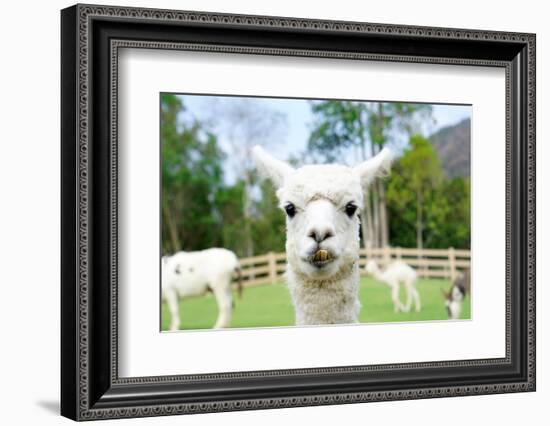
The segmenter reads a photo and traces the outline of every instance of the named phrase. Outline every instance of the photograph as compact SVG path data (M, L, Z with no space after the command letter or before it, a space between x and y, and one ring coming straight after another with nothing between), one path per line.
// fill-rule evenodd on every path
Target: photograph
M61 146L48 168L60 164L60 264L60 319L60 346L55 354L60 378L60 414L75 421L245 411L261 417L282 408L387 402L383 407L414 406L409 400L440 399L438 420L448 412L477 412L449 407L472 396L536 391L536 93L538 25L508 25L499 13L493 22L467 12L427 19L423 14L385 15L370 12L265 10L181 10L128 6L78 4L63 8L55 40L60 43L60 120L46 120L60 126ZM471 398L473 404L490 405L493 398ZM18 194L42 194L13 186Z
M356 324L471 320L470 243L471 130L472 105L416 103L401 101L284 98L162 92L160 96L160 231L161 237L159 302L161 306L160 330L164 332L234 328L346 325Z

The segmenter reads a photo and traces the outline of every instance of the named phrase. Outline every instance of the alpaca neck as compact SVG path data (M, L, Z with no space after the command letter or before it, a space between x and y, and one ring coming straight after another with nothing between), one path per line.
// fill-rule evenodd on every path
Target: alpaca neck
M376 280L381 281L385 281L383 273L379 268L377 265L376 265L372 273L372 275Z
M344 266L332 277L320 280L313 280L295 268L289 263L287 274L288 285L296 313L296 325L305 325L357 323L360 306L358 295L359 275L357 263L355 262Z

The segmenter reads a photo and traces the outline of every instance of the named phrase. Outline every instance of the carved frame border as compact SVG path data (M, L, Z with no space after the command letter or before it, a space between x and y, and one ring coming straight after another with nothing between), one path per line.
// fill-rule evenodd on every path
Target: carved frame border
M76 87L78 92L76 118L76 166L75 175L77 179L76 258L77 264L75 317L76 321L77 361L75 365L76 407L67 408L64 414L79 420L255 409L453 396L526 391L534 391L535 385L535 40L533 34L332 21L133 8L77 5L74 10L77 21ZM89 71L91 21L96 18L139 20L145 22L199 23L221 25L283 29L287 28L317 31L389 35L408 35L416 37L458 40L501 41L525 44L527 51L527 103L526 107L527 145L527 176L525 199L527 206L527 281L526 286L527 340L526 381L474 386L454 386L369 392L331 393L320 395L242 399L194 403L167 403L141 406L95 407L90 398L89 382L90 378L89 357L90 353L89 314L89 251L90 185L89 136L90 92ZM509 259L512 252L510 242L511 216L511 139L513 130L510 126L512 85L511 76L511 63L505 61L337 52L294 49L267 48L111 39L111 76L110 80L111 100L111 246L111 358L110 379L112 385L166 383L290 375L298 377L313 373L328 374L337 372L387 370L428 367L473 366L510 363L511 319L510 309L511 291L511 271ZM285 370L182 376L119 378L117 372L117 237L117 128L117 86L118 52L119 48L143 48L211 51L245 54L288 55L383 61L437 63L504 67L506 71L506 198L507 202L506 223L507 241L506 254L506 358L427 363L342 367L330 367L318 369Z

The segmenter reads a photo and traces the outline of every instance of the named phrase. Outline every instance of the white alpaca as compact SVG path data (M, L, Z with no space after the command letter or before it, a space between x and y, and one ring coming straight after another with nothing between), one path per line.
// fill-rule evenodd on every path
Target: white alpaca
M214 328L223 328L229 326L232 312L232 295L231 286L233 274L237 272L239 295L242 290L240 278L240 270L238 258L232 251L221 248L213 248L205 250L192 252L179 252L171 256L163 256L162 269L162 298L167 302L171 315L170 331L179 330L180 323L179 306L179 298L200 295L212 291L216 299L219 312Z
M295 169L288 164L272 157L257 145L253 150L253 155L261 175L271 180L276 188L279 201L287 216L286 246L287 264L286 279L295 311L297 325L313 325L357 322L360 306L358 295L359 273L358 269L359 249L359 212L363 204L363 195L373 179L387 171L391 163L392 155L388 149L384 149L375 157L352 168L339 165L309 165Z
M368 274L372 276L379 281L388 285L391 290L391 296L395 312L409 312L414 298L416 312L419 312L421 308L420 296L416 288L417 274L414 269L404 262L398 260L391 262L385 270L381 271L374 260L369 260L365 268ZM406 305L402 304L399 298L400 283L405 286L406 294Z

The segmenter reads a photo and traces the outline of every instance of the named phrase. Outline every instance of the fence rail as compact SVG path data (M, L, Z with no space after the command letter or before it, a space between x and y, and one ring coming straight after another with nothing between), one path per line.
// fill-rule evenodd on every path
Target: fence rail
M393 260L400 259L415 269L420 277L439 278L454 280L460 271L470 267L470 250L466 250L450 248L446 249L424 249L393 247L386 247L373 249L361 249L359 263L361 275L365 275L365 265L370 258L377 261L382 268ZM252 286L264 284L273 284L279 282L286 268L286 254L270 252L266 254L240 259L243 282L244 286Z

